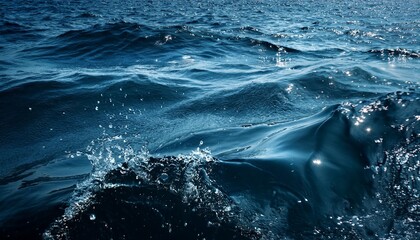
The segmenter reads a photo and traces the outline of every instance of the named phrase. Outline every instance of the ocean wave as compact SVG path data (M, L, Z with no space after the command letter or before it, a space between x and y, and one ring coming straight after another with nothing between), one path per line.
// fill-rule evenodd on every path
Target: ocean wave
M275 1L189 1L131 1L128 5L115 1L73 1L69 2L16 0L0 2L0 165L0 239L103 239L173 238L200 239L416 239L420 232L419 195L420 103L418 73L418 17L413 9L418 5L416 0L399 3L343 3L339 1L307 1L300 3L279 3Z
M21 41L34 40L38 40L42 38L43 37L41 33L45 30L35 28L15 22L11 21L3 20L4 21L0 21L0 35L2 35L7 41L14 42Z
M249 37L243 37L245 38L237 37L241 40L243 40L247 42L253 46L261 46L265 48L267 50L277 52L283 52L281 51L292 53L300 53L302 52L297 49L296 49L289 47L283 46L276 44L270 42L266 40L261 40Z
M22 32L26 32L27 27L24 26L15 22L7 21L2 21L1 25L1 29L0 33L3 34L12 34Z
M419 96L415 93L403 92L388 95L375 100L354 104L348 103L329 107L319 114L293 122L255 125L244 128L235 128L225 141L244 142L242 135L249 137L250 146L239 153L225 154L219 159L207 149L198 149L189 155L158 158L152 157L146 152L137 153L135 149L120 145L122 138L93 142L86 153L93 166L91 177L79 186L65 214L51 225L44 237L48 239L60 238L64 236L77 239L89 236L118 237L123 235L130 239L138 235L163 238L200 236L205 237L252 239L289 237L298 238L332 238L345 235L350 238L400 237L412 239L416 231L415 221L419 220L416 211L418 194L415 189L418 165L416 161L418 156L419 106ZM213 135L200 136L212 145L211 136L218 137L217 130ZM129 211L109 211L116 204ZM386 228L393 221L394 227ZM407 217L414 221L406 222Z
M385 56L390 57L390 56L395 57L400 57L419 58L420 56L420 52L407 49L399 48L395 48L397 49L373 49L368 51L369 53L373 53L381 56Z
M93 71L72 71L50 76L45 76L51 80L35 81L29 81L21 83L12 82L1 89L2 96L0 97L0 101L6 101L12 96L20 99L21 103L25 99L35 102L49 102L53 100L80 99L88 100L89 96L96 93L96 97L102 94L108 95L120 100L125 99L127 103L140 100L147 102L152 101L165 100L169 100L173 101L183 99L182 92L187 93L195 88L189 88L178 85L170 84L164 84L158 81L154 81L139 73L135 75L127 73L123 73L123 78L119 75L113 73L107 74L98 74Z
M385 81L378 81L378 77L382 72L381 70L370 67L356 67L344 69L343 70L332 73L328 70L324 70L329 67L328 65L316 68L315 70L311 67L300 69L300 72L299 76L290 80L293 85L290 89L292 93L296 94L300 92L305 92L304 96L314 96L323 99L335 99L340 98L348 100L364 97L376 97L389 92L399 83L391 80Z
M171 238L194 238L198 236L205 238L228 238L248 239L252 236L257 236L256 232L240 226L235 218L238 209L229 208L233 203L228 197L209 181L206 175L214 160L210 157L204 157L205 165L198 159L186 158L152 158L146 159L147 165L138 162L135 167L129 167L129 163L124 163L119 167L108 172L103 176L103 180L94 180L94 182L101 181L99 189L82 202L75 202L72 208L74 212L67 211L66 216L55 222L52 226L44 235L45 239L54 239L64 236L74 239L80 239L100 235L104 237L111 236L118 237L123 233L128 240L140 236L152 236L166 239ZM122 220L121 224L107 226L100 223L114 218ZM116 212L108 210L117 206L125 210ZM136 227L132 229L131 222L136 222ZM109 231L110 227L114 230Z
M228 52L227 45L222 43L233 42L239 42L237 48L252 46L258 46L273 52L294 53L303 53L293 48L272 43L268 40L265 40L228 34L221 32L208 32L197 30L193 30L186 25L175 25L163 27L152 27L131 22L117 22L93 26L85 29L68 31L57 36L40 42L33 47L23 49L21 52L32 58L53 59L60 61L64 61L64 59L84 59L94 61L107 59L110 57L125 57L134 61L142 58L145 54L149 56L154 55L161 57L169 51L178 51L182 49L186 51L191 48L195 47L206 46L207 51L204 51L197 56L205 58L214 58L223 56ZM131 54L133 56L127 57L127 54Z
M173 109L174 113L184 116L189 113L194 114L206 112L215 114L219 113L223 115L235 113L248 114L255 114L256 111L267 112L271 114L275 114L292 108L293 104L289 100L284 86L276 83L266 83L260 84L256 83L252 83L230 89L225 89L216 91L188 101L182 102L182 104L176 106L176 109Z
M96 18L100 16L100 15L95 14L91 12L85 12L81 13L78 17L83 18Z
M171 39L163 33L154 33L146 27L136 23L124 22L118 22L101 25L95 25L89 28L81 30L73 30L65 32L54 38L48 40L32 48L27 48L22 51L33 57L40 58L50 58L62 60L64 58L79 58L96 60L100 59L104 59L111 56L122 56L128 53L133 53L147 49L152 50L156 45L163 44Z

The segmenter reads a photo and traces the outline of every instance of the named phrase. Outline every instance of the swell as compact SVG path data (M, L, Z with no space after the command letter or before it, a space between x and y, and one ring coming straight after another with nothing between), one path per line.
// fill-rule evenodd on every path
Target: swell
M274 36L261 32L257 36L250 26L229 31L219 30L215 31L199 28L193 28L189 25L173 25L157 27L153 27L132 22L120 22L97 24L84 29L67 31L55 37L45 39L36 43L33 47L27 47L20 51L19 54L36 59L54 60L60 62L69 62L76 65L80 59L94 62L99 61L120 65L140 61L148 61L155 58L170 61L177 55L183 56L190 53L191 49L203 49L195 54L202 59L214 59L231 55L234 52L240 52L250 57L254 55L262 49L266 57L276 58L279 54L284 57L313 59L326 58L334 58L341 54L350 54L358 56L363 53L372 54L383 58L384 56L417 59L419 55L418 51L401 48L391 49L351 50L340 47L328 47L313 49L304 47L300 49L283 44ZM26 27L12 24L6 28L17 33Z
M211 156L207 149L199 149L190 155L158 158L138 154L137 150L125 145L122 138L111 138L93 142L82 155L91 161L93 169L90 177L78 185L64 215L60 217L61 212L56 202L49 207L58 207L42 220L42 225L58 217L45 234L46 238L57 239L62 234L77 239L90 236L117 237L124 235L132 239L139 235L170 238L200 234L207 237L251 239L291 237L296 238L332 238L344 235L350 238L372 238L371 231L383 237L397 236L410 238L409 234L416 231L414 225L404 222L404 218L418 219L415 210L416 202L415 181L409 185L405 182L416 177L416 166L419 126L419 95L414 92L400 92L354 104L333 105L318 114L292 122L265 123L228 129L218 129L181 137L172 144L194 146L200 138L215 152ZM81 177L54 178L44 177L28 179L24 171L3 180L3 184L12 183L16 177L22 183L23 189L29 189L43 181L72 181ZM377 225L371 223L371 216L381 208ZM394 221L399 226L385 230L390 221ZM109 211L116 205L128 211ZM410 229L406 234L397 233L398 229ZM161 148L160 152L171 148L170 144ZM9 221L8 230L16 225ZM104 227L104 222L116 231ZM314 236L313 228L320 230ZM352 227L356 223L365 227ZM146 211L149 217L143 217Z
M257 111L273 114L291 109L293 105L290 102L284 89L281 85L274 83L266 83L262 84L249 84L231 89L218 90L200 97L190 100L182 102L169 110L177 115L185 116L186 114L207 113L211 113L215 114L219 113L223 115L236 113L245 114L253 114Z
M291 75L289 81L294 85L291 91L295 90L305 92L304 96L318 96L319 98L335 100L339 99L343 99L347 100L365 98L377 97L383 94L394 91L399 88L399 81L395 79L390 79L387 81L381 81L380 77L387 74L383 70L373 66L362 66L358 65L354 66L350 66L340 71L331 72L329 68L334 67L334 64L328 64L315 67L310 66L299 69L299 73L297 76Z
M6 39L8 41L13 42L11 43L16 42L20 40L23 41L27 41L38 40L42 38L43 37L41 33L45 31L46 30L31 27L26 25L20 24L14 21L0 20L0 35Z
M66 151L76 134L79 142L71 144L72 148L80 147L101 131L102 126L114 125L116 129L122 128L127 124L134 129L137 125L144 125L150 119L137 117L137 115L148 114L155 118L163 104L171 104L184 100L195 89L181 86L169 85L152 81L141 76L128 76L124 80L114 75L101 75L81 73L73 73L65 76L65 80L60 76L56 76L56 80L34 81L19 84L2 90L0 96L0 110L2 114L2 120L0 124L1 148L4 152L2 158L5 162L3 168L2 175L10 171L10 167L15 167L38 159L42 159L45 154L55 154L60 151ZM119 115L114 116L117 108ZM145 126L141 131L147 131ZM54 146L58 142L63 143Z
M119 22L102 25L95 25L89 28L81 30L71 30L59 35L55 38L49 39L35 47L23 50L23 53L28 54L36 58L51 58L55 59L72 58L97 59L104 59L111 56L122 55L139 51L148 47L154 46L160 41L165 42L165 36L160 34L155 34L145 27L136 23Z
M229 74L216 74L215 79L207 77L209 75L214 76L214 71L201 71L191 70L194 77L219 82L218 75L224 81L228 81L232 78L241 77L244 81L224 88L209 86L204 94L198 94L176 104L167 110L172 116L185 116L189 114L206 113L215 115L240 114L276 115L286 114L290 118L301 112L310 111L312 105L308 104L302 105L298 102L315 103L322 102L332 104L366 98L374 98L400 88L400 81L392 79L385 81L379 81L379 77L387 74L377 67L363 66L350 67L331 73L330 69L336 65L328 63L302 67L297 71L292 71L287 75L280 76L273 70L260 73L259 81L247 78L247 72L239 69L237 73L231 70ZM413 86L409 86L402 89L407 91L414 90Z
M161 236L166 238L188 236L191 232L185 231L182 225L192 227L192 233L210 237L237 237L243 239L275 238L288 237L308 239L315 236L323 239L344 236L351 238L374 238L373 232L382 237L410 237L416 226L402 221L407 217L419 219L415 213L417 193L412 187L419 183L406 184L406 180L416 176L416 172L410 172L411 168L419 169L415 163L417 155L419 123L418 119L419 96L415 93L402 92L388 95L362 103L331 106L319 114L293 122L266 124L229 129L224 141L231 142L234 147L237 141L244 143L243 136L247 136L250 146L232 154L223 154L223 160L219 160L204 149L198 149L190 155L156 158L135 154L131 148L117 148L105 158L100 154L88 155L93 165L92 179L88 180L75 192L82 195L72 201L64 216L52 224L45 236L53 240L62 234L76 239L101 233L105 236L119 237L121 233L133 238L139 234L155 237ZM227 130L219 130L210 135L203 132L201 136L182 138L177 142L196 141L197 137L205 140L210 148L219 144L217 138ZM118 205L131 211L114 213L108 209L116 200ZM143 212L152 207L157 212L151 212L152 220L147 222L141 217ZM134 227L124 220L133 218L142 221L143 227ZM382 219L376 225L371 223L372 213ZM102 221L119 231L109 231L102 227ZM110 160L119 155L123 152L124 158L115 162ZM389 228L384 227L392 221L399 225ZM123 221L117 223L108 221L117 217ZM90 149L105 149L101 146L92 145ZM172 208L167 208L167 202L174 204ZM400 229L410 229L405 235ZM377 215L379 206L381 213Z
M201 30L193 30L185 25L176 25L164 27L151 27L130 22L117 22L101 25L97 25L81 30L70 30L55 37L41 41L33 47L22 50L21 53L36 59L55 59L61 61L65 59L83 59L95 61L104 60L110 57L127 57L127 55L133 55L128 58L144 58L144 55L155 55L159 56L170 51L176 52L182 49L187 51L192 48L205 46L208 51L203 51L198 55L204 58L212 58L225 55L229 50L230 47L225 43L233 42L238 49L258 46L275 53L280 51L294 53L301 53L299 50L272 43L268 40L256 39L249 37L243 37L233 36L219 32L212 33Z
M0 239L30 239L43 237L56 239L71 238L136 239L140 237L197 239L417 239L419 232L419 134L420 112L417 73L419 54L417 43L419 22L413 9L416 1L405 3L345 3L325 1L301 4L268 2L213 2L168 3L152 1L126 4L79 1L65 1L0 1L0 160Z
M138 100L143 97L145 101L153 101L159 99L176 101L184 98L177 92L187 92L195 88L187 89L186 87L160 83L149 79L141 74L135 75L128 74L122 78L120 75L112 74L107 75L103 74L98 75L94 74L77 72L62 76L59 75L47 77L56 80L33 81L28 81L17 84L10 84L10 86L3 86L2 93L0 100L5 102L12 97L22 100L15 103L26 104L29 100L44 103L63 100L78 99L87 102L92 102L87 99L94 94L99 95L100 93L105 94L109 93L117 98L124 97L126 93L128 100L135 98ZM120 93L124 90L124 94ZM24 99L28 99L25 103Z

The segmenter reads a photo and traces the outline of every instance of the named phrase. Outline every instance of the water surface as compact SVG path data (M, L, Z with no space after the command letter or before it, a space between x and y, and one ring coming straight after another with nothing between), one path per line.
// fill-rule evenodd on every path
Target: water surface
M294 1L169 1L16 1L0 2L0 239L11 239L149 239L416 239L420 231L420 166L419 19L419 1Z

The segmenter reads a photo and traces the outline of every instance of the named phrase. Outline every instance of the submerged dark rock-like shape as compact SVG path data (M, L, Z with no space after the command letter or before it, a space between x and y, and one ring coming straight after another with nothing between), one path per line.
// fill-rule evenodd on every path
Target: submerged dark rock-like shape
M89 204L69 218L65 216L54 223L50 229L44 236L48 239L59 239L63 238L74 239L258 239L258 233L240 225L237 219L239 209L230 207L233 203L230 198L210 184L206 183L208 179L205 171L210 169L211 163L198 170L199 174L190 179L186 175L189 163L173 157L150 158L148 162L147 178L140 176L125 163L121 166L107 173L89 200ZM195 197L185 196L185 188L190 186L195 187Z

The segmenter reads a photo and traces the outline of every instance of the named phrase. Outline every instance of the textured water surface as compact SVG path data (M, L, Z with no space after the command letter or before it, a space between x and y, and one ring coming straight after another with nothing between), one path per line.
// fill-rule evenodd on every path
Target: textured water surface
M117 1L29 1L0 1L0 239L417 239L420 231L420 101L419 56L420 5L418 1L252 1Z

